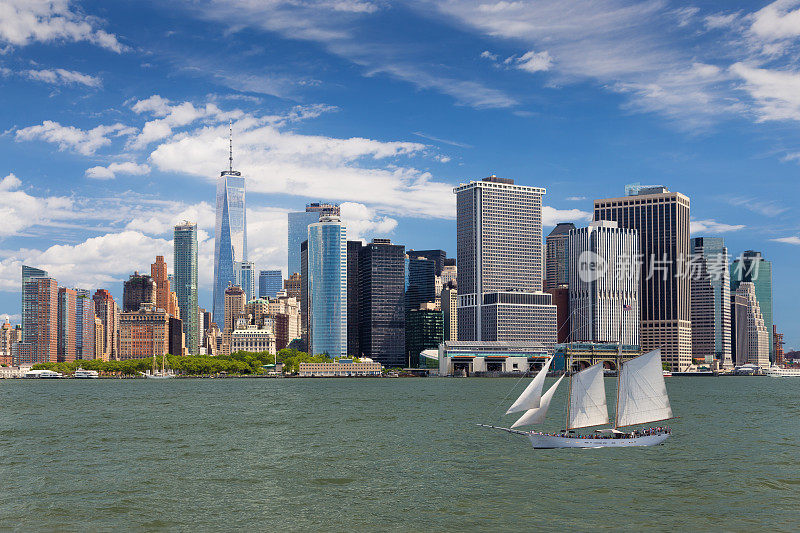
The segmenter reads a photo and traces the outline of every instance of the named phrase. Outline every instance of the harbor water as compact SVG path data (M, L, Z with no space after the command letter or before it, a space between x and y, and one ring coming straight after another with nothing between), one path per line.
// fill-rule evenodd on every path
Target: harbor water
M796 530L800 518L800 380L753 377L673 378L666 381L676 419L669 422L674 434L665 445L651 448L533 450L525 438L476 427L475 423L510 424L513 418L499 416L528 382L508 378L332 379L16 380L0 380L0 525L3 529L79 531L128 530L486 530ZM564 386L554 398L546 430L556 430L563 424ZM605 379L613 415L613 379Z

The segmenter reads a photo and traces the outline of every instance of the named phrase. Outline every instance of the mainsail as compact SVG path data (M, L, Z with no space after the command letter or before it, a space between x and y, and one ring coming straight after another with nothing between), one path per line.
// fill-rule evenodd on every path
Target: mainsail
M510 428L513 428L525 425L529 425L542 423L544 420L552 398L556 390L564 377L563 375L541 396L540 407L530 409L517 420Z
M543 367L526 388L520 396L506 412L506 414L527 410L539 407L541 401L543 388L546 375L549 370L553 358L549 357Z
M593 426L605 424L609 421L604 383L603 366L602 361L573 375L571 385L571 393L569 403L569 416L568 429Z
M620 373L616 422L616 427L652 422L667 419L673 416L663 376L660 349L648 353L625 362Z

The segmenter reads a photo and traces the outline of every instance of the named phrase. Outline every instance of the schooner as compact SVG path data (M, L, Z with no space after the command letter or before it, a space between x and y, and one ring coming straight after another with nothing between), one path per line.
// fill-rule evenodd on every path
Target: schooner
M618 357L617 387L615 420L612 428L596 429L592 435L578 435L573 430L609 424L609 419L602 361L570 376L565 429L557 433L545 433L537 431L522 431L513 428L543 423L553 396L566 374L562 376L542 395L545 378L553 359L549 358L541 370L505 414L525 412L510 428L478 424L481 426L527 436L534 448L581 448L651 446L663 443L670 435L670 429L661 427L625 432L618 428L667 420L673 416L663 376L660 350L658 349L626 361L623 365Z

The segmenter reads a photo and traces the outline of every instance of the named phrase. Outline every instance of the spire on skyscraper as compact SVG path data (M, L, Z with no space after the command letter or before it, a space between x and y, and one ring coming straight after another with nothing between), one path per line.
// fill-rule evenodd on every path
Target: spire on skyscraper
M233 172L232 165L233 160L232 151L232 119L229 119L229 171Z

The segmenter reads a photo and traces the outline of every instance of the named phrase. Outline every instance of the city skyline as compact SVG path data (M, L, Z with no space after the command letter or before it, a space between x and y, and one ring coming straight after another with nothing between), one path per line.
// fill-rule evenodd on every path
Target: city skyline
M635 28L649 28L657 20L694 45L721 40L731 47L725 61L710 55L688 58L686 43L668 32L643 32L641 38L659 46L645 48L668 57L665 67L618 72L605 79L596 72L575 71L560 32L547 41L537 35L515 43L505 30L493 36L467 10L435 8L435 22L413 7L392 12L376 4L364 11L326 12L307 17L309 27L345 28L342 38L362 33L365 25L424 20L419 34L463 43L458 52L447 50L448 83L438 83L422 57L405 57L401 67L379 69L372 60L355 58L318 36L294 38L276 27L259 27L210 38L203 51L226 46L198 66L187 50L193 34L241 23L214 9L169 28L160 25L173 10L148 3L141 8L159 23L146 29L131 30L117 7L85 2L67 4L37 19L45 27L59 16L88 23L83 36L0 33L5 47L0 83L17 106L9 110L0 148L8 167L0 170L2 188L11 213L0 263L0 306L19 322L18 271L22 262L46 269L65 286L107 288L120 302L122 281L161 254L171 264L171 227L184 218L198 222L200 304L210 310L214 179L226 165L228 123L232 120L239 167L249 180L247 217L251 227L250 258L259 269L285 268L285 214L317 201L340 203L351 238L387 237L410 248L442 248L455 257L453 185L495 173L525 185L548 188L543 214L545 233L557 222L586 223L592 199L618 196L626 182L663 184L692 198L693 237L724 236L732 259L747 249L761 250L774 266L774 316L790 348L800 345L800 331L790 320L800 287L791 270L800 249L800 225L793 210L798 140L785 126L797 120L795 104L776 89L796 76L792 60L782 52L768 65L751 49L737 48L735 36L745 32L759 43L771 40L754 29L787 16L790 9L768 3L678 14L657 9L637 13ZM582 41L597 44L590 19L599 13L597 6L571 18ZM276 47L295 59L282 73L260 46ZM373 119L388 95L395 103L386 121ZM330 70L322 73L308 65L320 57L330 59ZM645 89L654 85L676 98L656 98ZM493 25L512 13L500 10L484 22ZM498 125L491 137L472 123ZM703 95L713 96L703 110L692 105ZM530 8L537 18L552 23L552 14ZM617 23L633 15L607 9ZM400 46L401 36L389 31L385 38ZM496 82L490 88L482 83L490 74ZM789 46L791 35L773 39ZM143 76L135 82L123 68ZM728 26L711 23L725 15Z

